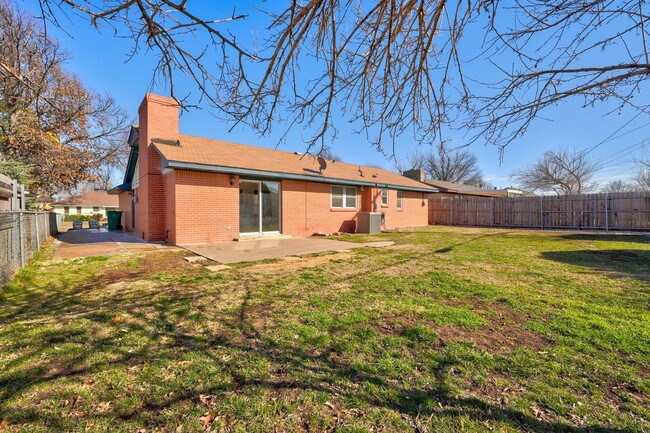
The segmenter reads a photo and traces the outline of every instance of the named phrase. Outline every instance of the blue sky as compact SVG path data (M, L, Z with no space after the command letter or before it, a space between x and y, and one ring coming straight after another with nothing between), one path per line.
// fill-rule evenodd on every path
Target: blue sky
M501 162L496 147L475 142L468 148L479 157L480 167L488 181L499 187L512 185L509 174L533 161L547 150L563 147L576 150L594 148L590 155L604 164L597 177L604 183L618 178L626 179L634 172L636 159L650 156L650 145L644 141L650 137L650 123L646 116L630 111L606 115L613 107L582 108L579 100L572 100L543 112L543 119L537 120L524 137L507 146ZM67 34L51 25L47 28L74 57L67 65L87 86L101 92L109 93L134 116L146 90L166 95L169 91L161 84L150 85L156 62L152 56L143 53L127 62L132 41L113 37L110 29L95 30L86 22L70 15L69 20L63 19ZM273 148L278 145L279 133L283 131L280 124L270 136L260 138L254 130L240 125L229 132L232 125L216 118L206 110L194 109L181 114L181 132L196 135ZM363 164L373 163L392 170L393 162L376 151L363 135L355 134L348 122L342 119L337 125L340 134L331 145L333 152L347 162ZM230 14L233 1L221 1L219 11L211 13L207 2L201 4L206 17L219 18ZM407 155L418 147L410 133L397 139L398 154ZM303 151L305 146L296 130L279 149L293 151ZM249 19L237 25L244 36L261 33L260 22ZM461 131L448 130L446 135L452 147L465 144L467 140ZM34 0L25 0L17 3L23 8L39 14L38 3ZM469 65L471 69L482 65ZM188 83L180 83L188 89Z

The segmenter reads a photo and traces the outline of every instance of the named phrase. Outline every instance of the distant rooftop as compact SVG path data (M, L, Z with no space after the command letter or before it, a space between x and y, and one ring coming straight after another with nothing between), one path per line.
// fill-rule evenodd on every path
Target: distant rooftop
M108 191L102 190L94 190L79 196L71 197L52 203L52 205L66 206L70 205L79 206L83 205L88 206L117 207L119 206L119 199L117 195L109 195Z
M497 197L520 196L534 196L535 194L515 188L491 189L480 188L476 186L456 183L432 179L425 179L424 182L438 189L440 193L446 193L477 196L482 197Z

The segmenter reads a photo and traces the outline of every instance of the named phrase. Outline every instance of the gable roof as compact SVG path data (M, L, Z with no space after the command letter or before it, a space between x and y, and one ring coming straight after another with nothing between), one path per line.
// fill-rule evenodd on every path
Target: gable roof
M71 197L52 203L52 205L66 206L71 205L79 206L83 205L88 206L119 207L119 198L115 195L110 195L108 191L100 190L95 190L86 193L80 196Z
M316 157L288 152L181 134L179 141L152 139L152 144L162 157L164 166L168 168L215 172L263 178L289 179L336 184L387 187L396 189L426 192L436 192L436 188L383 169L339 162L327 161L327 168L321 171Z

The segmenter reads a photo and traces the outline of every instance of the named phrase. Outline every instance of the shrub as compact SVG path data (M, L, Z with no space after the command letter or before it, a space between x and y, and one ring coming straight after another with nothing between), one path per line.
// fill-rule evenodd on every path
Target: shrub
M69 214L65 215L64 220L65 221L71 222L78 221L86 222L92 220L90 219L100 221L102 218L102 214L98 213L97 214L89 215Z

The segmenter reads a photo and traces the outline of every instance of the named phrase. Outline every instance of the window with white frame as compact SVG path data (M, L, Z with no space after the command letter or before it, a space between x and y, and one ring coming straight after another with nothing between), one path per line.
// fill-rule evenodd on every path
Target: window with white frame
M357 209L357 196L356 187L332 186L331 189L331 208L336 208Z
M389 202L389 198L388 197L389 191L387 188L383 188L381 192L381 205L384 206L388 206Z
M397 191L397 209L402 209L403 207L403 192L401 191Z

